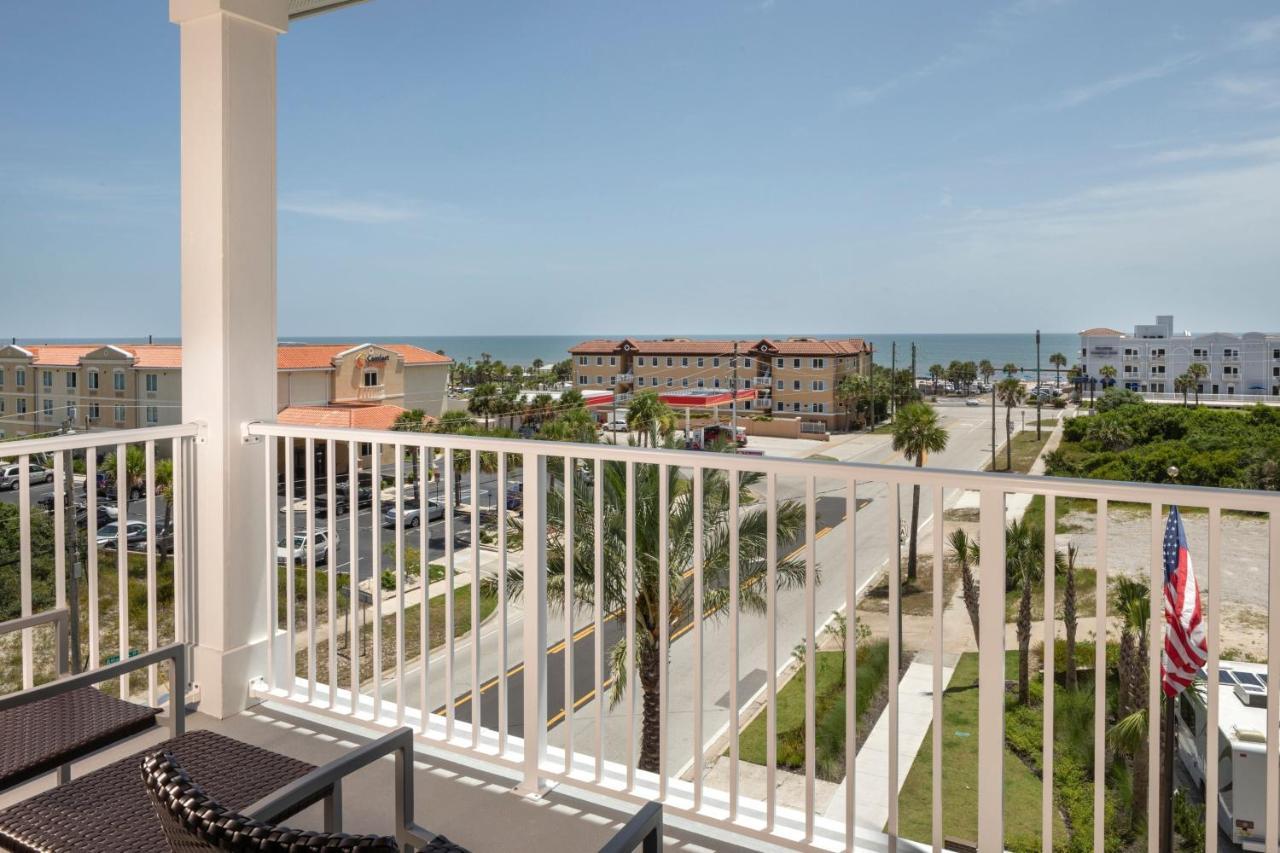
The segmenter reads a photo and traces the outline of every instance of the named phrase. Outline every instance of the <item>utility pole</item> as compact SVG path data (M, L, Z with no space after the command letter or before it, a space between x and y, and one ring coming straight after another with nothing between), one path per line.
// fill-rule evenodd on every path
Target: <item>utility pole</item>
M1041 415L1043 398L1040 392L1041 384L1041 331L1037 329L1035 334L1036 348L1036 400L1037 420L1036 425L1037 441L1040 441L1042 437Z
M64 509L65 537L71 553L71 571L69 581L69 621L71 660L71 670L72 674L81 672L81 661L79 631L79 581L82 571L76 522L76 507L74 491L74 453L68 450L64 467ZM86 531L90 530L89 525L94 522L86 517ZM85 453L96 452L95 448L87 448ZM86 490L90 487L86 481Z
M991 470L996 471L996 452L997 448L996 439L996 391L997 383L992 382L991 401Z
M869 432L874 429L876 409L875 399L876 395L874 381L874 344L870 343L868 348L869 352L870 368L868 375L868 386L870 390L870 415L867 428Z
M896 340L891 342L891 364L889 394L889 400L891 420L896 421L896 413L897 409L896 400Z
M738 404L737 394L738 380L738 343L735 339L733 346L733 354L731 364L732 369L731 382L731 420L732 452L736 454L737 450L737 426Z
M916 386L917 377L916 373L917 367L916 359L917 355L917 347L914 341L911 344L911 387L913 392L912 397L914 400L914 390Z

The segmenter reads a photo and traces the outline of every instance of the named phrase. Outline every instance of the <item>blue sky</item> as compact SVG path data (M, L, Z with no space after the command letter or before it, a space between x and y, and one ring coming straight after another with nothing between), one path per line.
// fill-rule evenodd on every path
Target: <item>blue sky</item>
M280 330L282 335L717 333L764 328L816 332L1073 330L1094 325L1128 326L1166 312L1194 330L1280 328L1280 5L1264 0L1149 2L861 3L784 0L499 3L482 0L376 0L365 5L296 23L280 41ZM18 337L172 335L178 331L178 44L163 0L10 3L0 39L0 335Z

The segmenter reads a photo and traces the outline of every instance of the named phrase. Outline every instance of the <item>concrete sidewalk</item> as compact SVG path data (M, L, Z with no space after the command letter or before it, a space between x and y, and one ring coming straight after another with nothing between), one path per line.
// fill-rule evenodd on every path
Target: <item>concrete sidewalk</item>
M933 667L931 653L921 652L909 666L899 684L898 703L898 762L895 794L901 790L917 754L929 735L933 716ZM856 759L857 783L855 809L856 821L863 826L882 831L888 819L889 787L889 717L886 709L859 750ZM824 817L839 821L844 820L846 800L846 779L837 786L824 811ZM945 654L943 660L942 672L944 688L950 682L959 655Z

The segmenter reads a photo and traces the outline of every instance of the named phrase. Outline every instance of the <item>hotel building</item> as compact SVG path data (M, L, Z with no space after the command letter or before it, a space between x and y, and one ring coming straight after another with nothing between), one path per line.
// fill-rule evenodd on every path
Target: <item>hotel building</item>
M79 430L118 429L182 423L182 347L178 345L17 345L0 346L0 438L51 432L66 426ZM420 409L437 418L444 410L451 358L413 346L401 344L361 344L285 345L277 347L277 411L280 422L320 426L349 426L387 430L404 410Z
M650 389L668 395L699 389L733 389L735 344L737 348L737 390L753 390L755 399L743 400L741 412L800 418L833 429L847 428L845 415L835 398L835 388L846 375L871 373L872 354L869 345L859 338L830 340L811 338L732 340L695 340L676 338L649 340L626 338L619 340L587 340L571 348L575 386L581 390L609 390L621 395Z
M1079 368L1084 379L1102 379L1101 368L1111 365L1116 371L1116 385L1141 393L1155 395L1175 393L1175 379L1186 372L1193 363L1204 364L1208 374L1198 383L1201 396L1266 398L1270 401L1280 400L1280 333L1251 332L1240 334L1218 332L1198 335L1174 332L1172 315L1159 315L1153 325L1135 325L1132 335L1110 328L1091 328L1080 333Z

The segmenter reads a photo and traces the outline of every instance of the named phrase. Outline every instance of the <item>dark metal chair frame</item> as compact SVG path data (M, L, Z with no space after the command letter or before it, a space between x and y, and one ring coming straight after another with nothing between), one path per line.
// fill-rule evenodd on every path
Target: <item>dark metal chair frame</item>
M156 664L169 663L170 688L168 699L168 726L171 738L180 736L185 729L186 649L182 643L170 644L99 668L69 675L69 640L70 614L68 609L60 608L0 623L0 635L53 623L57 640L57 678L50 682L0 697L0 712L12 710L27 704L52 698L101 683ZM59 757L64 759L58 766L56 772L59 785L70 780L70 763L92 754L110 744L100 743L88 748L69 751ZM131 733L117 740L126 739Z

